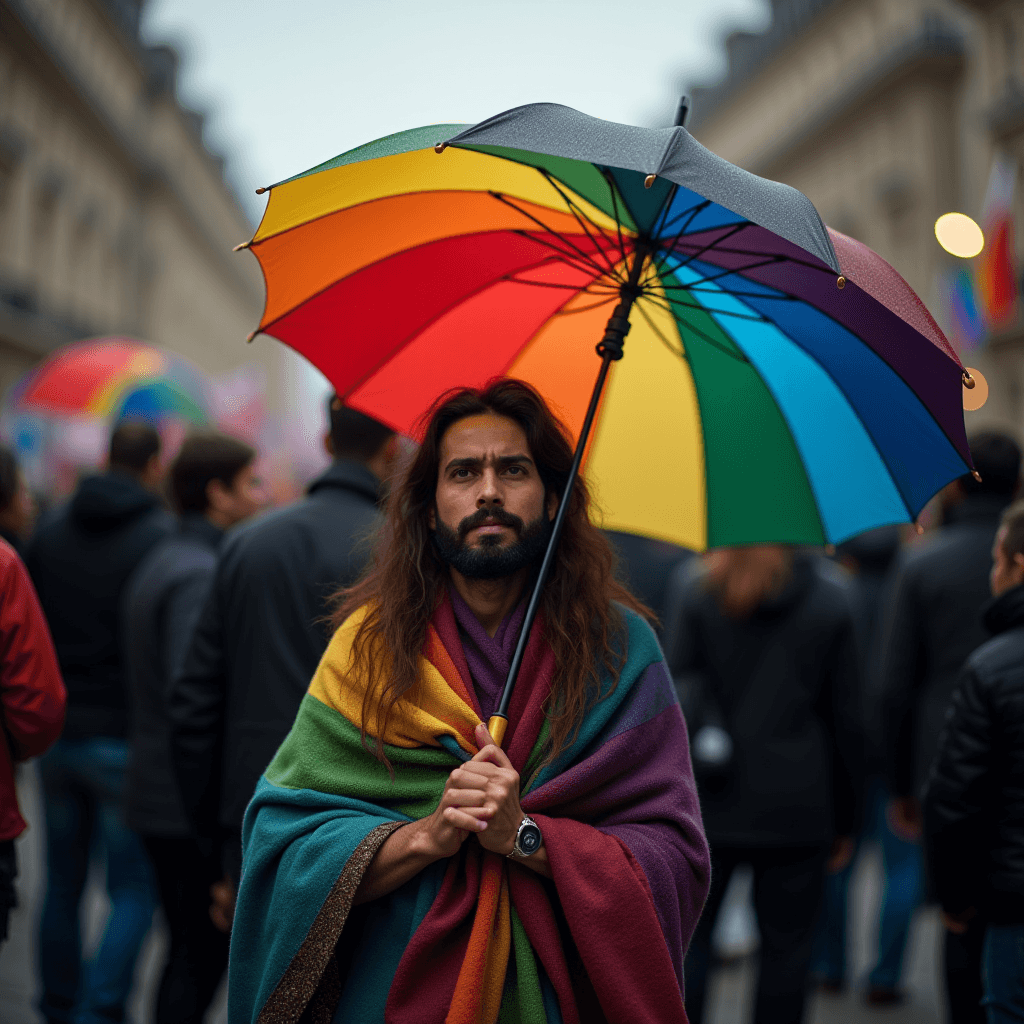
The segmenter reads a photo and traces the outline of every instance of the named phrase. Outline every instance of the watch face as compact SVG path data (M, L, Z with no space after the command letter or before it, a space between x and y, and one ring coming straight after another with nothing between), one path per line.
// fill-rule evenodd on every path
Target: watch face
M526 856L533 854L540 848L541 842L541 833L539 827L534 824L527 824L519 831L517 844L522 854Z

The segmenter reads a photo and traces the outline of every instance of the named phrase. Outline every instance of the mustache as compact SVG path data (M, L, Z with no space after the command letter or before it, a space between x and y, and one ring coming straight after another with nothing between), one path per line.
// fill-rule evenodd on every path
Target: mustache
M519 517L501 508L481 508L471 515L465 518L459 523L458 532L460 540L465 538L470 531L480 526L496 524L514 529L517 533L521 534L524 528L524 521Z

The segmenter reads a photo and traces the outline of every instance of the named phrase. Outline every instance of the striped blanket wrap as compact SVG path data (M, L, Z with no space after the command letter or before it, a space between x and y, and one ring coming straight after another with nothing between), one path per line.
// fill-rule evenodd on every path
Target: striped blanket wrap
M707 893L709 865L682 716L658 643L646 622L622 607L625 659L615 689L592 705L572 744L551 762L545 708L556 666L540 620L532 630L510 712L505 750L521 778L521 806L541 827L553 878L551 882L507 858L485 851L471 835L456 856L436 862L388 896L353 908L353 896L372 857L392 831L435 810L450 772L477 752L473 733L481 715L451 605L445 599L433 616L420 659L420 682L396 707L383 738L393 776L360 739L364 685L350 670L352 640L364 613L357 610L335 634L308 689L293 727L257 787L243 827L244 865L233 928L229 996L229 1024L307 1020L402 1024L557 1024L684 1021L681 962Z

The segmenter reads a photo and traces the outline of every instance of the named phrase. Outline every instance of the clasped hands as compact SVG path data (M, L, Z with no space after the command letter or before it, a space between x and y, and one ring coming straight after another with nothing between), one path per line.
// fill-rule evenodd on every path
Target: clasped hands
M472 832L484 849L504 855L511 854L523 814L519 799L520 779L504 751L493 742L484 724L477 724L475 736L479 751L472 759L451 772L438 807L425 823L439 857L453 856Z

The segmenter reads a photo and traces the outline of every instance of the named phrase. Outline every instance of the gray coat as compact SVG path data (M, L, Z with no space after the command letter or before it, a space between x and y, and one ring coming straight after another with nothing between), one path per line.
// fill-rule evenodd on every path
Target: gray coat
M200 515L185 515L178 533L158 544L136 569L126 589L122 617L131 709L131 760L127 789L128 824L139 833L160 836L182 836L190 832L173 772L170 745L171 727L167 704L170 685L184 661L216 568L216 552L223 533Z

